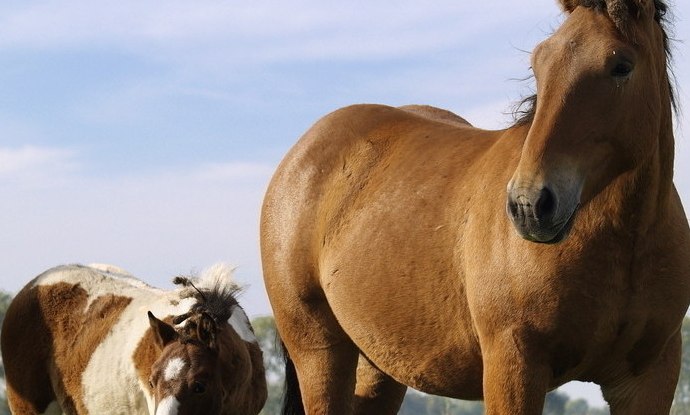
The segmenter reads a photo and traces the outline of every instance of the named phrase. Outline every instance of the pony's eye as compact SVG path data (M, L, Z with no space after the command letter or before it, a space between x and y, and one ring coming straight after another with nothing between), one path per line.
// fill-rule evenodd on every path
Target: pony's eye
M614 77L619 78L623 78L628 77L631 73L633 69L632 63L625 61L619 63L612 69L611 74Z
M151 380L149 380L148 383L151 389L154 389L153 381Z
M203 383L196 381L195 381L192 387L192 389L193 393L197 394L201 394L205 392L206 390L206 385Z

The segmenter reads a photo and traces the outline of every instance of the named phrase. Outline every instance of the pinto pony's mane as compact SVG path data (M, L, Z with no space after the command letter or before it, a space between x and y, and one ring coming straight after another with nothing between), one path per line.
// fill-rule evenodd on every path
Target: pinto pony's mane
M172 319L174 324L178 325L188 322L178 329L183 339L196 330L196 317L205 314L213 318L217 325L230 319L235 308L239 306L236 296L242 291L241 287L231 279L234 269L224 264L217 264L203 272L200 276L178 276L173 279L173 283L182 287L178 291L180 299L194 298L196 301L188 312Z
M623 0L562 0L566 9L571 10L578 6L590 8L602 13L606 13L621 34L621 35L635 43L634 33L630 29L630 20L637 17L641 11L637 1ZM669 30L670 23L667 15L668 5L662 0L654 0L655 13L654 18L661 28L663 36L663 45L666 57L666 64L669 80L669 92L672 107L676 113L678 108L672 83L673 75L670 63L672 58L670 43ZM533 94L523 99L516 104L513 112L514 126L528 125L533 122L536 110L537 95Z

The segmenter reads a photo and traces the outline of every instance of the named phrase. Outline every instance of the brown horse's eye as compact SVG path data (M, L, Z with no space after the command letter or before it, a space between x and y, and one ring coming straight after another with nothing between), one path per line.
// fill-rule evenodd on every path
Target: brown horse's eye
M203 383L196 381L195 381L192 388L193 393L197 394L201 394L205 392L206 390L206 385Z
M618 78L623 78L628 77L631 73L633 69L633 64L626 61L624 61L617 64L613 69L611 73L612 76Z
M148 383L151 389L154 389L153 381L151 380L149 380Z

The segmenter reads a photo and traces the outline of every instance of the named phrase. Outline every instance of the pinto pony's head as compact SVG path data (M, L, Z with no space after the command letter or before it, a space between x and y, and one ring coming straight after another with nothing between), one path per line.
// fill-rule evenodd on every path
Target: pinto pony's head
M530 126L516 170L508 185L507 213L519 235L530 241L545 243L559 243L567 237L574 223L578 207L589 202L620 177L642 167L658 175L647 179L657 183L672 178L673 138L665 136L672 130L672 95L667 71L668 39L662 23L666 8L661 0L560 0L568 17L558 30L534 49L531 60L537 86L537 95L531 100L533 107L521 121Z
M179 333L170 325L158 319L149 311L149 320L154 333L155 344L161 353L160 357L152 367L149 385L152 388L156 403L156 415L191 414L220 414L224 392L219 368L218 328L212 317L205 313L191 317L184 334Z
M155 402L155 415L219 415L228 413L252 415L258 413L266 399L266 389L262 356L249 321L233 295L239 290L236 285L228 283L231 270L226 267L208 271L199 279L179 277L173 281L186 287L178 291L180 299L193 297L195 302L187 313L174 317L168 322L159 319L149 311L148 316L158 357L150 368L149 386Z

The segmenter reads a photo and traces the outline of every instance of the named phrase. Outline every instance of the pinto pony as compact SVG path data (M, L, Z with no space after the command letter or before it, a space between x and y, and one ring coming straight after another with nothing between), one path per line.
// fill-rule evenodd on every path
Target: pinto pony
M546 392L572 379L599 383L613 415L668 415L679 373L681 347L680 326L690 300L690 229L672 180L674 151L672 95L667 68L666 4L658 0L561 0L567 17L558 30L535 48L531 59L537 87L532 108L513 126L501 131L481 131L448 111L420 106L397 108L363 104L338 110L317 122L288 153L272 179L263 204L261 242L265 281L281 338L288 353L288 394L284 412L314 415L396 414L408 385L424 392L464 399L484 399L487 415L541 415Z
M53 268L34 279L16 296L7 311L2 330L2 354L5 367L8 402L13 415L61 414L72 415L98 414L213 415L256 415L266 401L266 386L262 355L247 317L235 298L239 288L230 280L232 270L220 264L210 268L197 279L177 277L176 282L185 286L172 292L151 287L115 267L70 265Z

